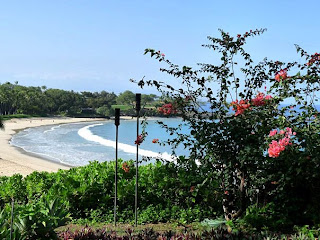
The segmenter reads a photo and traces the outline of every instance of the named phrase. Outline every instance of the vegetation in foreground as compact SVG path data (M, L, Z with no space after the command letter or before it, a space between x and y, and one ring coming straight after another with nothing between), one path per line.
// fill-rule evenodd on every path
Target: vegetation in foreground
M61 170L57 173L35 172L24 178L20 175L0 178L0 207L2 211L0 222L6 222L0 232L8 233L10 224L11 206L12 198L15 202L14 223L19 231L35 237L43 236L44 232L50 233L57 227L64 224L69 220L75 223L83 224L101 222L113 222L114 173L115 163L111 162L98 163L93 162L86 166L74 168L67 170ZM188 222L199 221L209 217L217 215L218 203L221 198L218 194L214 195L215 189L215 183L201 186L208 173L203 171L195 165L182 168L172 163L164 164L159 163L139 166L139 224L147 223L168 222L172 221L184 224ZM118 221L132 223L134 219L134 185L135 169L132 161L119 165L118 186ZM194 186L198 186L196 191Z
M35 172L24 178L20 175L0 178L0 201L1 207L0 222L4 223L0 228L0 237L7 240L10 233L12 198L14 202L13 233L16 239L23 237L27 239L54 239L58 236L65 239L86 239L85 236L106 237L105 238L116 235L125 236L129 228L134 229L133 233L137 238L147 234L153 233L152 238L177 233L177 236L184 237L188 236L192 239L197 239L201 236L210 236L214 239L225 239L218 236L230 236L230 239L252 239L252 237L268 236L279 237L279 230L286 232L297 232L296 235L311 236L318 236L318 230L314 224L312 229L306 226L295 228L289 224L284 228L283 222L288 221L284 216L280 216L269 207L263 209L252 206L241 219L234 221L227 221L222 218L223 212L220 207L224 196L217 191L217 183L213 178L209 182L207 178L209 172L203 172L202 168L196 165L183 168L171 163L167 164L158 163L140 166L139 211L138 221L140 225L137 229L129 226L134 222L134 170L133 162L127 162L119 166L118 222L123 223L117 228L112 227L113 217L114 171L114 162L93 162L86 166L74 168L69 170L61 170L57 173ZM149 223L160 223L162 222L171 222L171 224L153 225ZM145 227L154 229L144 231ZM83 228L87 225L96 227ZM86 238L90 239L101 239L99 238ZM73 223L66 226L68 222Z
M221 64L200 64L201 69L195 70L186 66L180 67L172 63L159 51L147 48L145 52L169 67L160 70L178 78L187 88L176 89L167 83L142 79L136 82L142 87L146 85L154 86L163 95L174 101L158 108L163 115L179 114L184 122L190 127L190 133L179 133L179 128L173 128L159 122L170 133L178 133L178 137L166 142L174 147L181 143L191 153L189 158L180 157L175 164L158 164L141 166L139 205L139 223L175 221L183 224L208 218L223 218L213 225L225 225L206 236L201 234L200 238L223 239L278 239L283 237L276 232L289 233L296 230L298 235L293 235L292 239L313 239L318 236L320 221L320 194L319 190L320 176L318 169L320 165L320 121L316 103L319 99L320 85L320 53L309 54L297 45L297 50L303 60L287 63L264 59L256 65L244 48L247 38L262 34L266 30L262 29L233 36L221 30L221 38L209 37L210 43L204 46L214 50L221 54ZM14 220L16 228L27 229L24 236L40 239L47 236L42 234L55 234L53 229L63 224L70 219L75 223L111 222L113 218L113 177L114 163L106 163L100 164L95 162L87 166L59 172L55 174L41 173L33 173L24 179L18 175L8 178L1 178L0 194L3 220L2 233L8 235L8 221L10 214L10 203L13 198L17 203ZM119 188L118 216L120 222L131 222L133 218L134 168L131 161L122 166ZM204 109L198 104L198 99L206 99L210 110ZM165 238L150 230L148 234L149 238ZM136 139L136 144L143 144L143 134ZM101 230L93 235L109 238L114 235L102 236ZM65 233L70 237L76 239L78 233ZM93 230L84 229L79 236ZM140 239L148 233L135 237ZM282 105L289 100L291 105ZM182 239L188 236L180 234Z

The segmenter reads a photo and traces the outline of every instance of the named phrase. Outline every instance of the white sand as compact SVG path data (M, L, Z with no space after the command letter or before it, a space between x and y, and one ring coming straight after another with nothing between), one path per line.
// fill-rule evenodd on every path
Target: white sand
M59 170L57 169L69 169L70 167L66 165L43 159L39 156L33 154L29 154L21 149L18 148L11 145L9 142L13 134L20 130L27 128L40 126L47 125L67 123L80 122L94 121L103 120L103 119L79 118L66 118L59 117L55 118L41 118L19 119L15 119L9 120L4 122L5 127L4 131L0 129L0 176L10 176L17 173L21 174L25 176L35 171L41 171L54 172Z

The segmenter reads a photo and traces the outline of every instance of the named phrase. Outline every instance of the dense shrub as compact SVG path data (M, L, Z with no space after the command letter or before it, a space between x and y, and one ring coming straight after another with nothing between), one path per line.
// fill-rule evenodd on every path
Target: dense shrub
M69 170L61 170L56 173L34 172L24 178L20 175L0 178L0 205L2 209L13 198L21 205L36 204L44 198L51 200L56 199L68 209L73 220L82 223L90 221L97 222L113 222L114 176L115 162L107 162L101 163L93 162L86 166L73 168ZM214 192L216 186L214 182L209 185L203 184L208 174L196 165L190 165L186 167L179 167L172 163L163 164L159 162L154 164L143 165L139 167L139 222L164 222L172 220L184 222L200 221L205 218L215 216L222 197ZM118 220L124 222L129 222L133 220L134 200L135 169L132 161L123 163L120 159L118 173Z

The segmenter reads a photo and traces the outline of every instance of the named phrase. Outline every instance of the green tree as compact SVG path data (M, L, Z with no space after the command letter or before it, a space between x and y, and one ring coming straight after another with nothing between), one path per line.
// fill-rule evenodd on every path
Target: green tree
M128 90L124 92L119 94L119 95L116 101L117 101L117 104L128 105L130 105L134 106L135 102L135 98L136 98L134 93Z
M103 106L102 106L96 109L96 112L101 115L108 117L114 116L114 109L113 109L110 107L106 105L105 105Z

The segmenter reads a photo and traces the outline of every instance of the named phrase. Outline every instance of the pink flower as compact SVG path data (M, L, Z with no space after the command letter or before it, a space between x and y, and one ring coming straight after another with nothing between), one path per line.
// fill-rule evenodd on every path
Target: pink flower
M271 130L269 134L270 137L276 135L277 134L277 130Z
M250 108L250 103L247 102L247 100L240 100L240 101L239 103L237 99L236 101L231 102L231 106L233 106L233 110L236 111L235 116L237 116L242 114L246 111L245 110Z
M262 93L258 93L254 99L252 99L252 105L257 106L263 106L265 104L264 99L264 94Z
M276 140L272 140L272 141L269 145L268 151L269 155L269 157L275 158L279 156L281 152L285 150L286 146L291 145L292 145L291 138L292 135L296 135L296 133L291 131L293 129L288 127L284 129L286 130L281 130L279 131L279 136L282 135L284 135L284 137L283 137L277 141ZM269 134L270 138L272 136L275 136L278 132L277 130L271 130Z
M160 55L163 57L166 55L163 53Z
M269 143L269 150L268 148L269 157L270 157L274 158L279 157L280 153L282 150L281 146L280 145L277 141L273 140L271 143L270 145Z
M158 108L158 112L163 114L165 115L176 114L177 112L176 108L174 107L172 103L167 103L169 104L164 104L163 106Z
M286 130L287 135L292 135L292 128L287 127Z
M267 95L265 98L265 100L271 100L273 97L271 95Z
M144 140L146 136L146 133L138 135L137 139L135 140L135 144L140 145Z
M159 139L154 139L153 138L152 143L158 143Z
M309 62L305 65L310 66L314 63L315 63L315 62L319 64L320 58L320 54L318 53L314 53L316 54L311 55L311 60L310 58Z
M285 69L281 69L275 76L275 80L279 82L286 79L288 77L287 74L287 70Z
M127 173L131 170L130 169L127 163L125 161L122 165L122 169Z
M272 98L272 96L270 95L265 96L265 94L261 92L259 92L256 96L256 97L251 100L252 104L252 105L257 106L262 106L266 104L266 100L271 100Z

